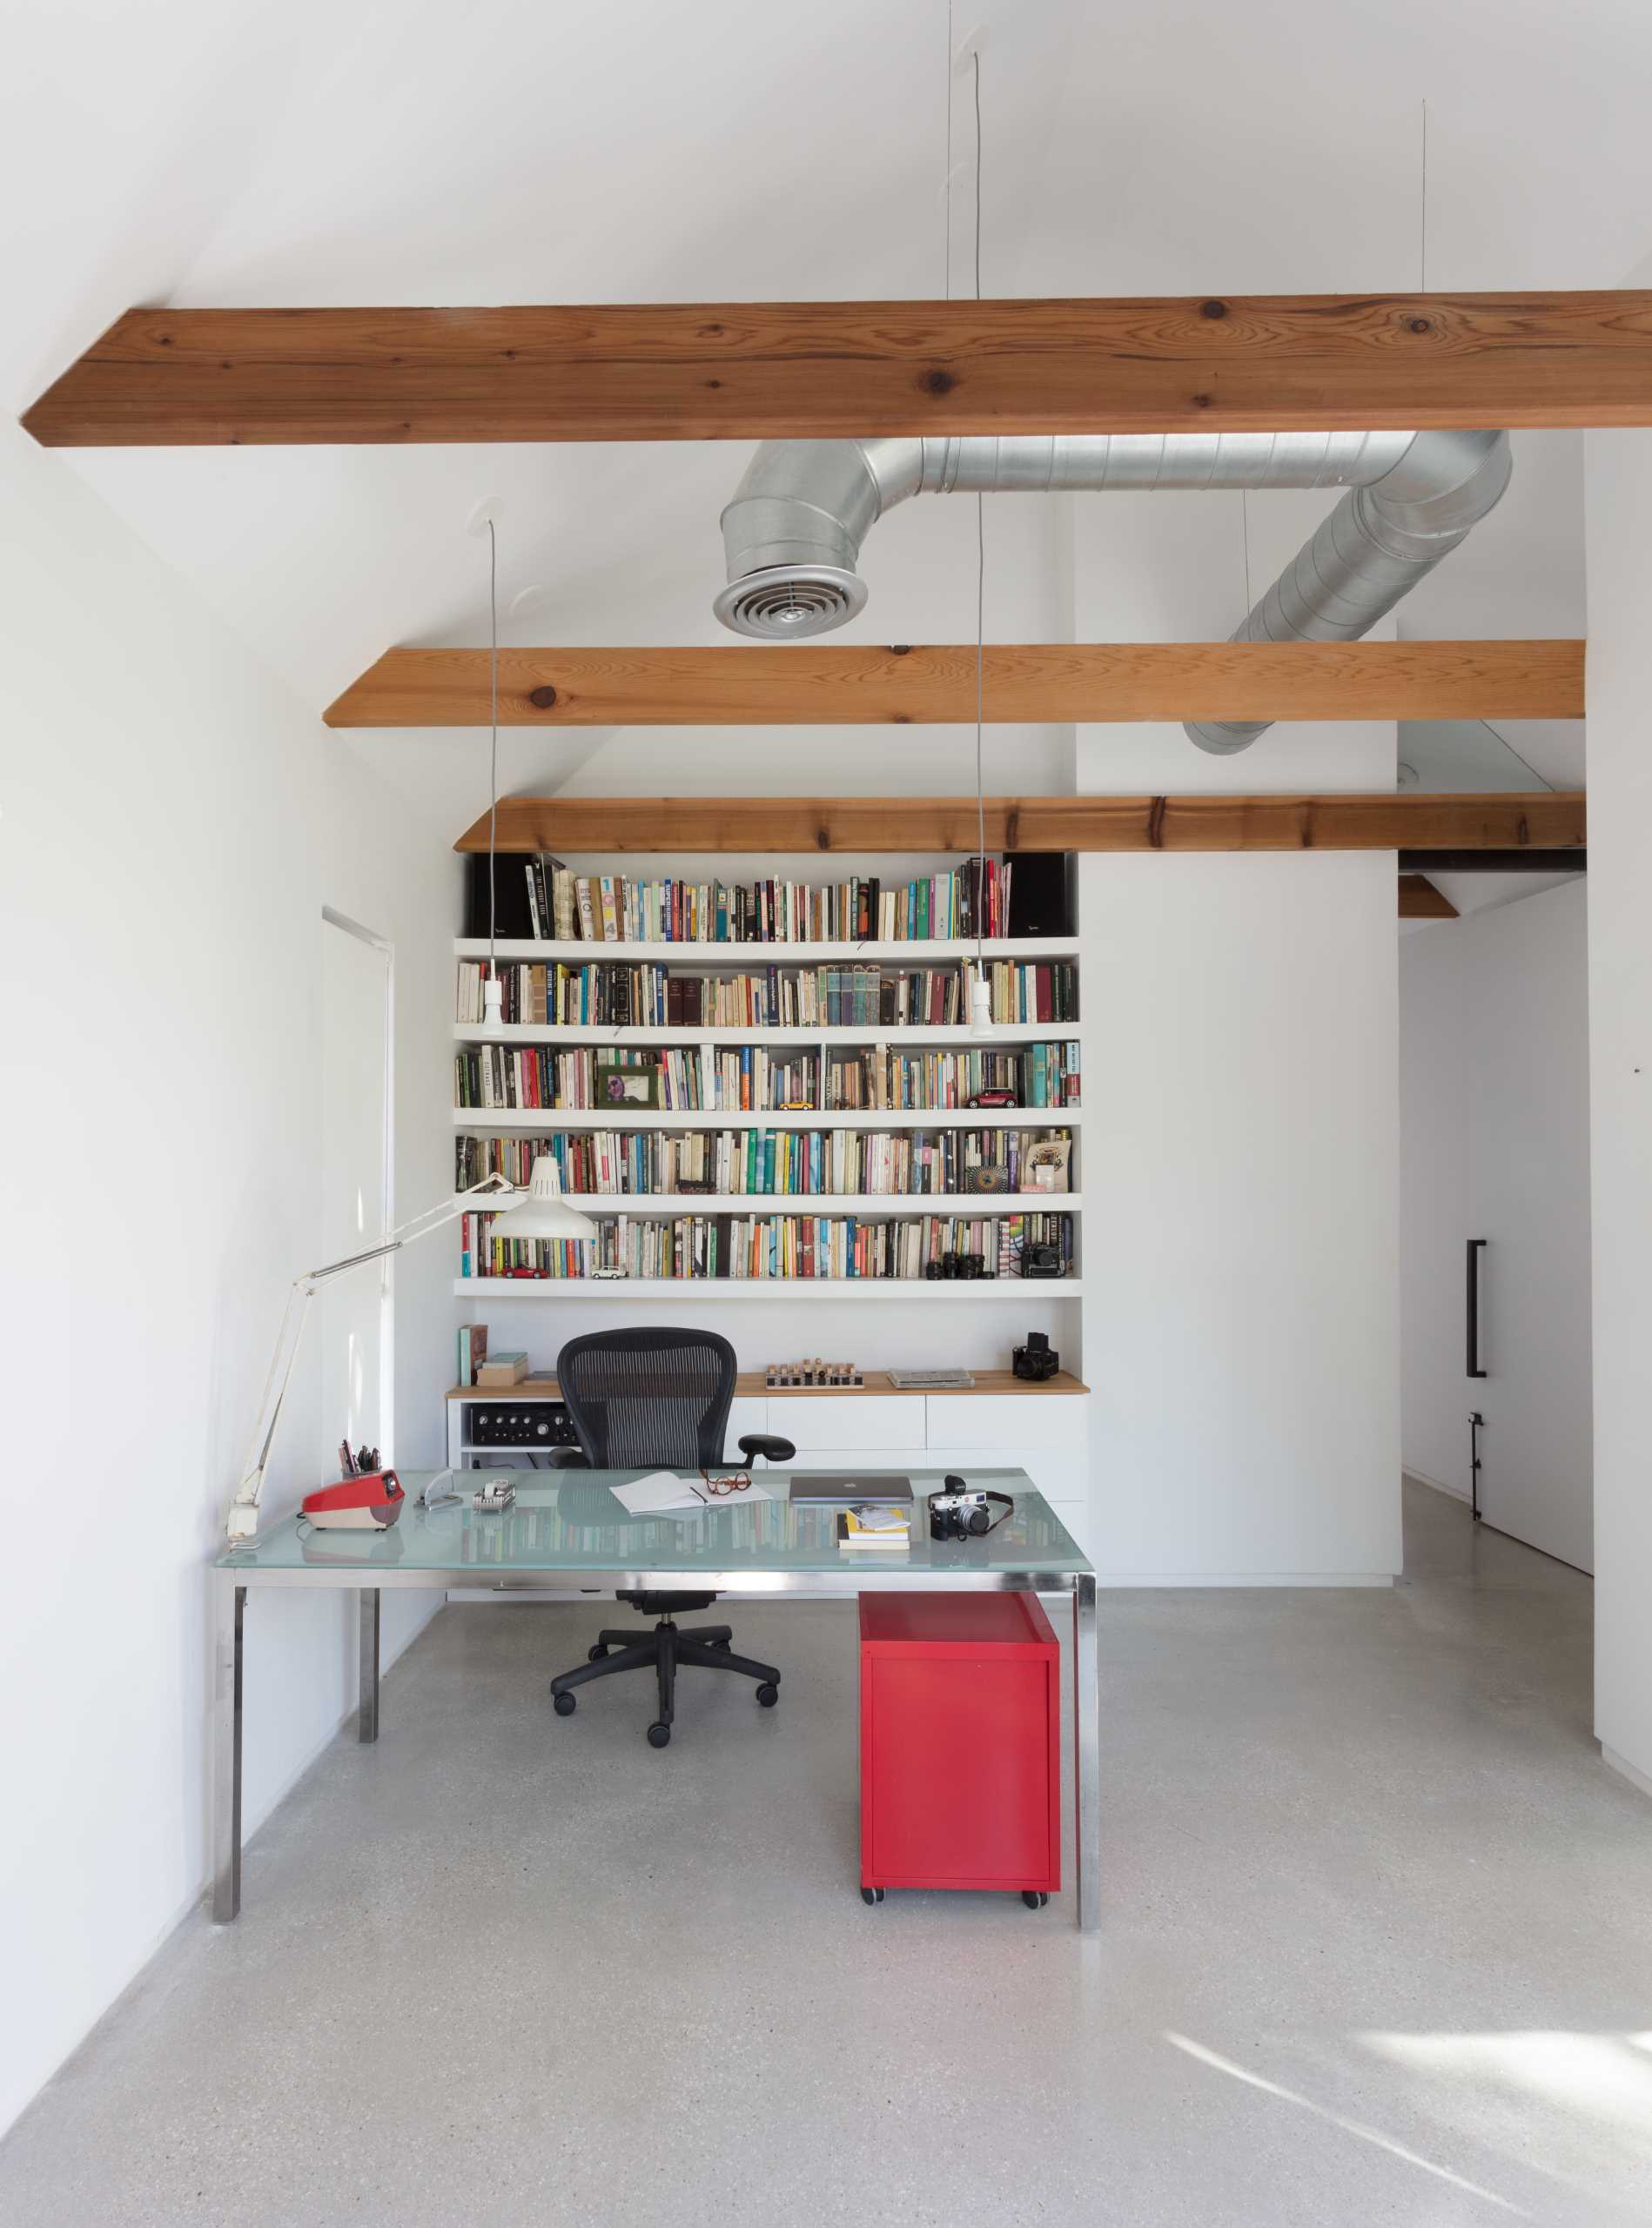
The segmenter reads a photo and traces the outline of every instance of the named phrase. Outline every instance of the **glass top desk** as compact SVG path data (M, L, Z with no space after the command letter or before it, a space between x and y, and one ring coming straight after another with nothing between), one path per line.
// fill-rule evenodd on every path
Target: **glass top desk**
M294 1516L276 1524L248 1547L222 1554L215 1563L213 1917L231 1921L239 1910L242 1716L245 1594L253 1588L292 1586L356 1590L360 1602L359 1739L377 1739L381 1589L478 1587L574 1601L630 1590L705 1590L734 1596L841 1597L874 1590L1028 1590L1069 1594L1073 1607L1071 1656L1078 1923L1086 1932L1098 1926L1099 1785L1096 1581L1091 1565L1021 1469L970 1470L969 1484L1012 1494L1014 1512L983 1539L937 1544L928 1538L923 1497L943 1486L944 1472L905 1468L914 1495L913 1540L906 1550L844 1550L836 1546L835 1507L738 1498L690 1517L630 1517L608 1489L644 1473L636 1470L454 1473L461 1501L431 1511L415 1504L433 1473L401 1472L406 1499L400 1522L385 1532L316 1531ZM509 1475L517 1490L513 1507L487 1514L470 1505L475 1485ZM782 1494L788 1471L756 1475ZM876 1471L861 1473L875 1493Z

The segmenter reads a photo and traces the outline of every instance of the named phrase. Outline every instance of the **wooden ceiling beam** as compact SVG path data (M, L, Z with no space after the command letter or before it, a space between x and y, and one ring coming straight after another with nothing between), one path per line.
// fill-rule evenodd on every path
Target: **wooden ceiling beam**
M429 308L143 308L130 310L39 398L23 422L40 442L55 446L637 440L1511 426L1626 426L1652 424L1652 292L1618 292Z
M1308 720L1581 718L1585 646L1581 641L993 645L984 650L984 715L993 722L1220 719ZM667 648L504 648L499 655L501 726L806 725L972 721L976 701L975 646L802 644ZM489 652L483 648L392 648L337 699L323 715L330 727L413 728L486 726L489 715Z
M1148 851L1461 850L1581 847L1586 837L1582 793L1413 794L1310 795L1044 796L985 800L986 842L990 850ZM977 842L973 797L593 797L500 798L497 809L497 849L508 853L973 853ZM490 820L485 813L458 839L457 851L487 852Z
M1458 910L1447 896L1421 874L1407 873L1400 875L1398 885L1398 917L1401 919L1454 919L1459 916Z

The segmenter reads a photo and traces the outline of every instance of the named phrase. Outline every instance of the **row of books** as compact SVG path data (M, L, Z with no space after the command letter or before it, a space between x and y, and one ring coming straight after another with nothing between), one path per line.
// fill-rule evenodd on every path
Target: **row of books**
M978 862L971 858L959 869L889 886L877 877L857 877L822 887L768 877L750 883L576 876L558 860L543 856L526 862L529 916L534 937L563 941L781 942L883 941L955 938L975 935ZM983 936L1006 936L1012 866L990 858L986 863Z
M906 1050L881 1047L827 1056L823 1089L820 1056L811 1050L784 1057L761 1046L691 1046L645 1050L607 1046L568 1048L486 1044L465 1049L454 1057L455 1104L460 1109L577 1111L593 1110L769 1111L950 1110L966 1108L984 1093L1008 1094L1007 1104L1040 1109L1079 1104L1079 1046L1069 1040L1007 1050Z
M581 1110L772 1111L819 1106L821 1056L812 1051L782 1058L760 1046L668 1048L649 1051L607 1047L567 1049L485 1044L460 1052L455 1060L455 1104L460 1108Z
M1057 1191L1066 1191L1072 1132L1064 1130L823 1131L749 1129L672 1133L661 1131L565 1132L537 1137L460 1137L456 1141L455 1190L465 1191L495 1172L526 1188L536 1158L554 1158L565 1192L656 1197L695 1190L726 1194L942 1196L961 1194L978 1171L997 1171L1007 1192L1035 1189L1028 1156L1036 1145L1058 1173Z
M576 966L529 963L500 964L503 1020L527 1025L646 1025L675 1027L948 1026L966 1024L970 1017L962 963L908 970L870 964L791 969L776 966L730 974L686 974L659 964L608 962ZM1069 962L1028 963L999 960L986 966L993 1020L1011 1025L1077 1020L1078 969ZM464 960L458 966L456 1020L462 1025L483 1021L487 963Z
M826 1099L829 1111L964 1109L984 1094L1008 1092L1014 1105L1041 1109L1080 1104L1080 1047L1076 1041L1034 1044L1014 1050L921 1050L884 1046L830 1056Z
M851 1216L690 1214L672 1218L598 1217L594 1241L517 1241L493 1238L494 1214L473 1211L461 1217L462 1276L580 1279L606 1270L639 1279L922 1279L927 1265L951 1254L978 1257L982 1276L988 1279L1018 1277L1028 1247L1053 1248L1071 1274L1074 1218L1066 1213L1040 1212L999 1219L963 1215L934 1215L874 1221Z

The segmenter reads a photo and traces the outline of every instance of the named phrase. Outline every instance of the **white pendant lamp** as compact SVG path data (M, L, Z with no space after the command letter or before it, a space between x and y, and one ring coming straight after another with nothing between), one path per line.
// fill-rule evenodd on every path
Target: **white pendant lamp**
M558 1163L550 1154L535 1157L527 1193L516 1204L496 1214L491 1225L490 1238L511 1240L556 1240L594 1241L599 1235L594 1223L567 1205L562 1192Z

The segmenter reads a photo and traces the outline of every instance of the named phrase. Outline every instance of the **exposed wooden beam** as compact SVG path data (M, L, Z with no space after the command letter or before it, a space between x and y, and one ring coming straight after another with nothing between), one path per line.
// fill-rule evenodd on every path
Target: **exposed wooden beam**
M1584 643L1561 640L1490 641L991 645L984 653L984 715L993 722L1244 719L1279 720L1569 718L1583 716ZM509 726L805 725L967 721L975 717L975 646L796 645L674 648L513 648L500 652L500 720ZM487 725L489 715L489 653L484 648L392 648L326 709L329 727L410 728Z
M1445 895L1420 873L1400 874L1398 885L1398 915L1400 919L1454 919L1458 917L1458 909Z
M1110 852L1167 851L1441 850L1581 846L1586 835L1582 793L1499 793L1463 795L1425 794L994 797L984 803L988 849ZM574 798L501 798L497 811L497 849L504 852L802 853L974 852L977 842L976 805L971 797L782 797ZM459 851L487 851L490 821L484 814L455 844Z
M936 434L1647 425L1652 422L1652 292L1575 292L428 308L135 309L128 312L37 400L24 423L46 446L690 440Z

